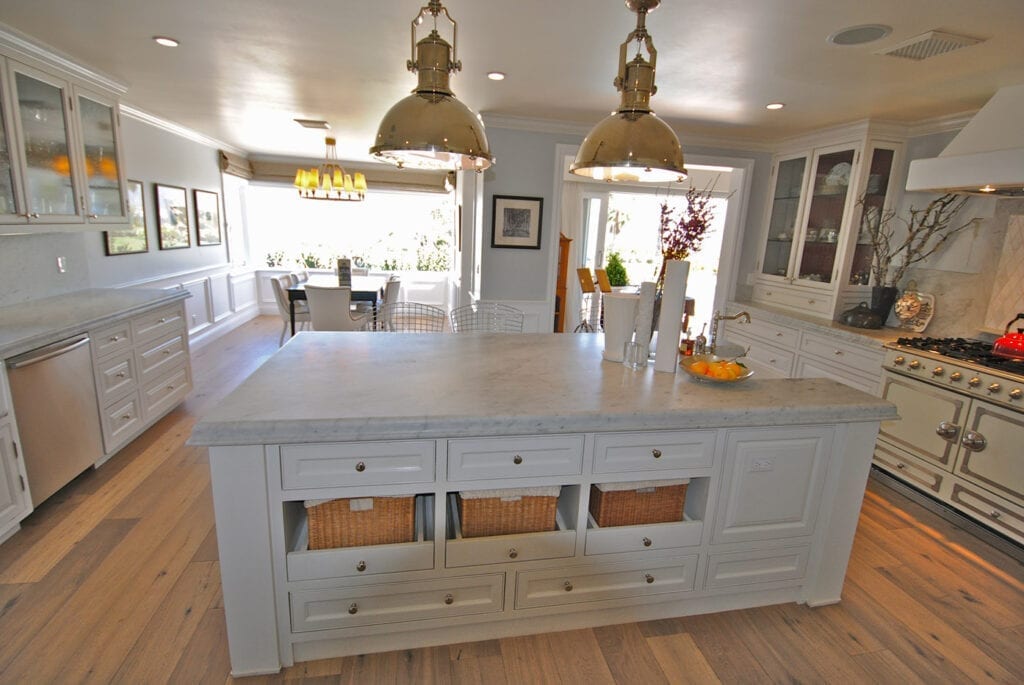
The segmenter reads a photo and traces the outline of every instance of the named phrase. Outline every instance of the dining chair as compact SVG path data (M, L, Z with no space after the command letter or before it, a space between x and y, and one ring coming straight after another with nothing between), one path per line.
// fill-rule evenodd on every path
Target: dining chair
M451 321L453 332L474 332L479 331L513 333L522 333L524 316L522 311L512 306L501 303L480 301L453 309L451 313Z
M448 317L444 309L431 305L413 302L403 301L385 304L378 311L376 331L403 333L410 332L444 332Z
M308 282L309 278L309 273L306 269L296 272L291 272L291 276L296 284Z
M382 306L398 302L400 293L401 283L399 277L395 276L391 276L386 283L382 302Z
M350 310L351 302L351 288L332 286L319 286L307 284L306 291L312 327L315 331L356 331L363 330L370 316L366 315L353 317Z
M270 278L271 287L273 291L279 314L283 322L283 327L279 339L279 346L283 345L284 339L290 328L290 312L287 291L293 282L289 274ZM310 322L310 312L306 302L298 301L295 303L295 321L297 327L306 327Z

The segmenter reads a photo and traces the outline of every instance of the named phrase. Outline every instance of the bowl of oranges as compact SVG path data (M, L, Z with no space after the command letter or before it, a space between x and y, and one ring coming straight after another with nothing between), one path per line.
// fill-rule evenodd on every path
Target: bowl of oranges
M683 357L680 364L684 371L693 378L699 381L715 383L735 383L745 380L753 375L753 371L733 358L724 358L713 355L696 355L689 357Z

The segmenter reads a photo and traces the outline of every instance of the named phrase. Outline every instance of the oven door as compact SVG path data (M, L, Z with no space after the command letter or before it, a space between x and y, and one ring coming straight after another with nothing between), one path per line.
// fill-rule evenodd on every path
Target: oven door
M882 397L896 404L900 416L900 420L882 421L879 437L913 455L937 464L946 471L952 471L963 424L970 398L916 379L883 370L882 379Z
M1024 501L1024 429L1024 414L981 401L976 400L967 418L961 439L962 449L955 466L955 474L980 485L995 493L1019 503Z

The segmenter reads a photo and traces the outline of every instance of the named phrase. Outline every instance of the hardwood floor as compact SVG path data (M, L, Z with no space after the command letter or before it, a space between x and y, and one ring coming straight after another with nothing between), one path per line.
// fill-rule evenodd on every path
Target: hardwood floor
M717 614L310 662L296 665L275 676L243 679L238 682L367 683L747 683L770 682L893 683L1024 682L1024 569L1021 564L882 485L871 482L864 505L841 604L814 609L791 604ZM230 678L206 451L184 445L197 416L224 396L276 349L280 320L264 316L201 349L193 358L195 389L186 402L98 470L85 473L36 510L0 549L0 683L228 683Z

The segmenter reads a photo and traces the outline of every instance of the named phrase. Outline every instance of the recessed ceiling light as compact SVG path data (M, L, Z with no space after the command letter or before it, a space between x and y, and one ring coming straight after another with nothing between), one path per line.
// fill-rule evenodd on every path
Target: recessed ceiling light
M875 41L888 36L892 31L892 27L886 25L876 24L868 24L844 28L839 30L828 36L827 42L841 46L848 46L859 45Z
M765 104L765 108L769 110L779 110L784 108L786 104L778 102L773 103Z
M491 80L496 81L501 81L506 78L506 74L502 72L498 71L492 71L487 73L487 77Z
M175 47L179 46L179 41L173 38L168 37L164 36L154 36L153 40L160 45L166 47Z

